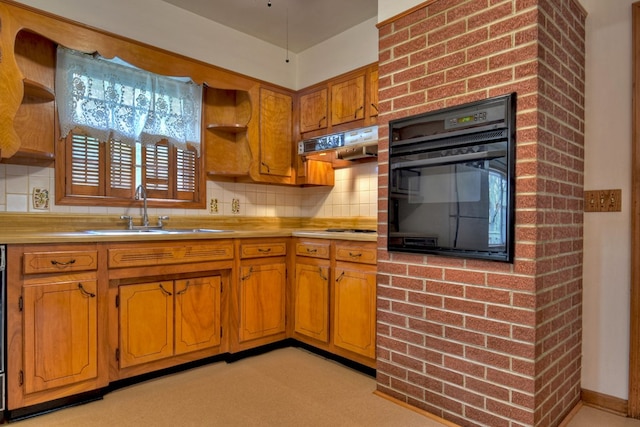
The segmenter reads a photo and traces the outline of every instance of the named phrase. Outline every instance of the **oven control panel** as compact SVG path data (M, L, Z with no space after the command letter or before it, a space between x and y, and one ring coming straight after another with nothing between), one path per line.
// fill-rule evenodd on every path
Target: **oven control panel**
M491 106L481 110L459 112L455 115L448 116L444 120L444 126L447 130L474 126L483 124L489 122L504 120L505 114L504 106Z

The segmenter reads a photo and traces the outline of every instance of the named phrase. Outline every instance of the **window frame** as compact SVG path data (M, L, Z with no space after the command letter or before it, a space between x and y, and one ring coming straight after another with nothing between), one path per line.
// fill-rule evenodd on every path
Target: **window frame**
M131 207L143 204L134 198L135 186L130 191L120 190L111 195L72 194L70 185L67 185L68 173L71 166L71 151L70 140L73 134L61 139L56 125L55 162L56 186L56 205L71 206ZM200 156L196 156L196 162L194 182L196 188L193 194L193 200L186 200L178 198L158 198L157 193L149 195L147 202L148 206L154 208L199 209L205 209L206 202L205 143L200 146ZM106 143L100 142L101 165L99 175L102 180L106 180L108 176L105 170L109 169L109 159L107 155L108 147ZM176 176L169 177L172 188L169 194L176 194ZM170 144L171 153L175 153L176 147ZM171 161L175 166L176 157L171 155ZM141 181L145 182L144 173Z

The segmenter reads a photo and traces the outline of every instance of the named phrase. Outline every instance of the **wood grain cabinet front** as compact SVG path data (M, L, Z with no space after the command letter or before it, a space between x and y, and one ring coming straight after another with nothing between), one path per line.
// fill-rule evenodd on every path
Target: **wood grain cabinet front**
M365 75L363 74L331 85L331 125L334 126L365 118Z
M364 271L360 268L349 265L337 264L335 272L335 277L333 285L334 300L333 323L333 342L336 346L361 355L371 359L375 359L376 341L376 275L375 271Z
M323 240L300 240L295 242L296 253L295 264L295 275L293 284L294 320L293 330L294 336L301 335L318 341L322 343L329 343L329 288L330 266L330 242Z
M375 367L376 335L376 246L374 242L355 242L349 241L300 238L294 239L295 255L295 274L292 287L293 315L294 322L291 333L294 338L305 343L370 367Z
M300 132L303 133L325 129L327 128L329 122L328 117L328 89L325 87L300 95L299 107L300 113Z
M119 317L119 348L117 352L120 368L126 368L195 351L219 346L221 342L221 276L212 276L170 281L164 281L120 286L118 299Z
M249 239L237 243L239 247L238 252L240 256L236 268L236 277L234 295L234 300L231 304L231 319L234 332L231 346L233 351L246 349L273 342L286 338L287 250L289 238L282 239Z
M98 250L95 244L82 245L9 245L7 251L7 352L7 406L9 410L25 407L101 388L108 384L108 362L106 356L106 285L97 272Z
M80 280L66 280L58 281L54 279L49 283L25 286L23 291L24 341L24 393L29 394L71 385L96 378L98 374L98 307L97 284L96 279Z
M293 111L293 95L263 87L260 90L259 112L259 134L258 173L256 177L258 181L271 182L276 182L284 184L290 184L295 182L293 174Z
M337 347L362 356L375 361L376 349L376 250L375 243L354 242L340 241L335 244L335 255L336 261L332 285L333 301L333 344Z

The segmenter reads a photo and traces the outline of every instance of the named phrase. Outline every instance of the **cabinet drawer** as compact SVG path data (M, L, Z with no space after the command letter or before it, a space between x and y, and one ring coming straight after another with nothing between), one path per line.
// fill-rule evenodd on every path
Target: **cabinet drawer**
M97 251L66 251L44 252L28 252L24 254L23 261L24 274L30 274L79 271L88 271L97 269Z
M266 242L264 243L246 243L240 245L241 258L271 257L272 256L282 256L286 255L286 242Z
M375 244L369 245L364 245L360 243L355 244L351 244L344 242L346 243L336 243L335 248L336 248L335 257L336 261L341 261L354 262L368 264L376 264L377 256L377 252Z
M330 252L330 246L329 242L296 242L296 255L301 256L312 257L317 258L328 259Z
M124 248L110 248L108 251L108 260L109 268L119 268L141 266L153 266L183 263L228 260L233 258L233 243L230 241L220 241L212 244L193 244L181 246L157 246L145 247L135 246Z

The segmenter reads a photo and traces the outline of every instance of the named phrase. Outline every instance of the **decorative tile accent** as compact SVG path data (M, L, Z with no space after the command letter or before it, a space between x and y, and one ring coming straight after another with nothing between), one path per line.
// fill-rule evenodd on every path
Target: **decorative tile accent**
M239 214L240 212L240 203L239 199L233 197L232 202L231 210L233 214Z
M44 188L33 188L32 199L33 209L40 210L49 210L49 190Z

